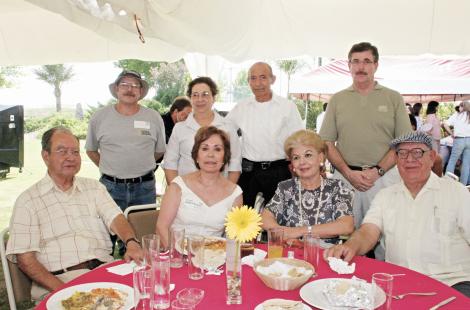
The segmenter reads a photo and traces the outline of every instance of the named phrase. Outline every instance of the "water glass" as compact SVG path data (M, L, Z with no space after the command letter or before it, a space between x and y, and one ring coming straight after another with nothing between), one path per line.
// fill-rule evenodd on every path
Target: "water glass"
M153 289L151 290L150 299L151 309L168 309L170 306L170 260L153 260L152 263L151 284Z
M308 233L303 235L304 249L304 260L312 265L315 269L315 273L319 274L318 273L319 264L320 256L320 239L318 235L312 233Z
M142 266L137 266L133 268L133 278L134 300L134 306L136 310L149 310L150 308L151 278L152 274L150 266L144 265L140 265Z
M151 266L152 262L152 260L156 259L158 260L159 259L160 249L160 239L158 235L154 234L149 234L142 236L142 247L144 254L144 258L143 263L149 265L147 266Z
M169 248L170 264L172 268L181 268L183 265L183 260L185 244L185 230L181 228L180 229L176 228L169 228Z
M194 280L198 280L203 278L204 274L204 249L205 241L204 237L196 235L192 235L187 237L188 243L188 261L189 259L188 268L188 274L190 279Z
M283 228L273 228L268 230L268 258L278 258L283 256L283 246L284 232Z
M193 306L189 305L182 304L179 300L173 300L171 304L171 309L174 310L193 310L194 308Z
M385 293L385 302L379 307L376 309L386 310L390 310L391 308L392 295L393 285L393 276L389 274L385 273L374 273L372 276L372 285L374 305L378 303L375 299L379 299L382 294L382 291Z

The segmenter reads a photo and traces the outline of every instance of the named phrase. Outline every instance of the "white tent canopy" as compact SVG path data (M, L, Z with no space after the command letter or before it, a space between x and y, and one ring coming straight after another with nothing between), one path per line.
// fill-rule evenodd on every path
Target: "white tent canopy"
M470 98L470 58L449 59L430 57L382 57L379 61L379 66L375 76L376 80L383 85L396 90L402 94L406 102L423 102L432 100L443 101L454 101ZM349 72L347 60L336 60L327 65L318 68L302 76L296 76L292 78L290 86L290 93L295 94L299 97L312 99L326 101L333 94L351 85L352 79Z
M201 53L207 55L219 55L235 63L250 59L275 59L296 57L301 55L343 57L352 44L361 41L369 41L378 46L382 55L418 55L424 53L470 55L470 40L467 16L470 11L470 1L462 0L357 0L353 1L335 0L102 0L1 0L0 5L0 65L21 65L112 60L126 58L137 58L145 60L165 60L170 61L182 58L188 52ZM135 20L146 42L140 42Z

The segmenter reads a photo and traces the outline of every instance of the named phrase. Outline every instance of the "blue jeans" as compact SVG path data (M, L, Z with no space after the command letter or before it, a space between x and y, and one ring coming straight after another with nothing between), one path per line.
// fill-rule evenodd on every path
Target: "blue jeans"
M151 204L156 202L156 195L155 180L156 179L139 183L118 183L101 177L100 181L106 188L108 192L116 203L121 209L123 212L129 206L145 204ZM125 251L125 246L121 242L119 245L119 251L120 255L124 255ZM111 239L113 246L111 256L114 251L114 246L117 239L116 235L111 235Z
M107 190L113 199L123 212L127 207L134 205L151 204L156 202L156 197L155 180L152 180L139 183L117 183L107 179L101 177L100 182L106 186Z
M454 173L456 164L462 154L462 163L460 171L461 171L460 178L460 182L465 185L469 184L470 180L470 137L465 137L463 138L455 138L453 144L452 150L447 167L446 172Z

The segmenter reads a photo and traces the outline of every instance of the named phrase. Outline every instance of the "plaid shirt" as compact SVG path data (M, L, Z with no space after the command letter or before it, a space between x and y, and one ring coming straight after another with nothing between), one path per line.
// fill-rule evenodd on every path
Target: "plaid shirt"
M112 199L102 184L95 180L75 177L73 186L65 192L59 189L47 174L45 177L21 194L16 201L10 223L10 235L6 253L11 261L16 262L16 254L31 252L36 252L36 259L50 271L54 271L66 268L91 259L98 259L104 262L109 262L114 259L111 255L110 226L114 218L122 212Z

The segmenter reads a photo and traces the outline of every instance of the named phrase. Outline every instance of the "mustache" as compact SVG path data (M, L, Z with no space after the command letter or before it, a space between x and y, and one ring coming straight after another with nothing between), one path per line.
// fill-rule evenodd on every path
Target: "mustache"
M127 92L123 95L128 96L134 96L134 93L130 92Z
M366 75L368 74L364 71L360 71L356 72L356 75Z

